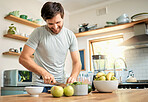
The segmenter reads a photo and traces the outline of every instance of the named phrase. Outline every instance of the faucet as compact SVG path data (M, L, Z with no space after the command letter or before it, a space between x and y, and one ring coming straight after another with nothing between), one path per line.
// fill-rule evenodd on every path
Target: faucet
M115 66L116 68L115 64L118 59L122 60L124 62L125 68L122 70L127 71L127 65L124 59L120 57L120 58L115 59L114 64L114 73L116 77L116 73Z

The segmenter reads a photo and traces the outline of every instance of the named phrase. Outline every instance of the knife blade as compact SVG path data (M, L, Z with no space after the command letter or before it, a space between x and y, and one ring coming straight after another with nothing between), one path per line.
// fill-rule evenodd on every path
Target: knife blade
M53 84L55 85L63 87L66 87L68 85L57 81L56 80L56 83ZM40 75L40 79L43 79L42 75L41 77Z

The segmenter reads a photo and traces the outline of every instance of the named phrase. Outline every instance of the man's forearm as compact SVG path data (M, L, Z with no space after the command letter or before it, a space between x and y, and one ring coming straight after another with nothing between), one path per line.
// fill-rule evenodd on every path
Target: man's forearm
M41 76L42 76L43 79L45 84L52 84L56 83L56 80L55 80L53 75L48 72L43 68L36 64L29 56L25 57L20 56L19 61L23 66L32 72L33 72Z
M21 64L26 68L32 72L33 72L39 75L44 75L42 74L48 72L43 68L36 64L32 59L33 58L20 56L19 61L20 65Z
M76 62L78 63L73 63L73 67L71 75L71 77L73 77L77 78L77 77L79 74L81 70L81 65L82 67L81 62Z

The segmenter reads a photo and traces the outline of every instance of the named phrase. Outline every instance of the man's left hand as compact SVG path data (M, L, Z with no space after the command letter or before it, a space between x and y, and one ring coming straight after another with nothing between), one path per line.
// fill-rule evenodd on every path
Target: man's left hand
M74 77L70 77L67 79L67 83L72 83L76 81L76 78Z

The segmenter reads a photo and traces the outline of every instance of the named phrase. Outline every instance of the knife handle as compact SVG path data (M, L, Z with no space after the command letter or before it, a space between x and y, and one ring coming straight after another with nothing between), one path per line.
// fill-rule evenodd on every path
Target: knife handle
M56 81L55 85L62 86L60 85L66 86L66 84ZM40 79L43 79L42 75L41 77L40 75ZM51 83L53 83L52 80Z

